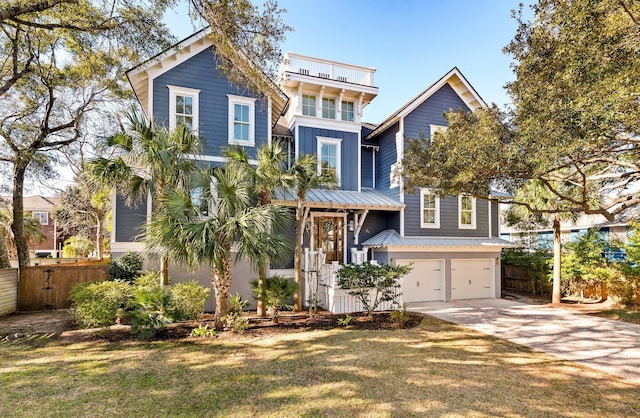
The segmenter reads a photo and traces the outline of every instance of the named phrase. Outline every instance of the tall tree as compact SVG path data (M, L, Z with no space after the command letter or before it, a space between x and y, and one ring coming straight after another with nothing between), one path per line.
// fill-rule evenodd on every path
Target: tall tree
M87 115L106 102L125 95L123 73L127 67L167 45L168 33L160 22L162 13L171 0L153 0L149 2L132 2L125 0L8 0L0 6L0 53L4 58L0 68L0 161L13 166L13 213L23 213L23 191L25 176L38 165L46 167L59 150L77 141L81 134ZM28 265L29 258L23 220L22 216L15 216L12 226L20 265Z
M56 221L57 226L68 235L80 235L84 237L89 237L94 233L98 259L102 259L104 254L104 225L106 217L110 210L111 200L110 189L90 180L87 173L81 173L76 178L74 183L60 193L51 215Z
M535 214L600 214L609 220L626 208L640 202L640 196L633 187L640 178L640 151L638 137L640 122L640 65L640 3L623 0L540 0L533 8L534 14L531 21L524 20L522 13L513 13L519 24L515 38L504 50L515 58L513 66L516 80L506 86L513 102L513 108L505 111L494 106L471 113L460 111L446 114L449 130L435 135L433 142L421 138L410 140L405 153L404 170L410 187L432 186L441 194L469 193L479 197L487 197L490 185L502 189L513 197L506 202L525 207ZM530 198L527 192L532 184L541 185L557 204L550 206Z
M294 178L291 172L286 170L287 152L278 140L261 146L256 150L257 166L250 163L249 156L243 147L237 146L228 148L224 153L228 160L227 165L229 169L238 169L246 171L248 177L258 198L258 206L268 206L272 204L273 195L277 189L288 190L292 188ZM264 237L266 239L258 239L255 245L249 246L247 254L254 264L258 271L257 285L263 295L265 288L265 281L271 260L285 257L288 246ZM258 298L257 309L257 314L262 317L266 316L266 308L263 300ZM273 225L270 231L276 231L284 220L274 218L279 225Z
M191 175L197 170L195 161L186 157L200 151L200 139L182 124L173 130L164 127L158 127L141 114L133 111L127 115L128 125L120 127L120 131L108 139L106 144L112 155L95 159L87 164L90 174L100 184L114 187L127 198L127 202L132 205L145 201L150 195L152 208L151 215L152 219L159 216L160 200L170 186L186 191L189 187ZM168 258L165 252L159 249L161 285L168 285ZM143 239L146 231L140 231Z

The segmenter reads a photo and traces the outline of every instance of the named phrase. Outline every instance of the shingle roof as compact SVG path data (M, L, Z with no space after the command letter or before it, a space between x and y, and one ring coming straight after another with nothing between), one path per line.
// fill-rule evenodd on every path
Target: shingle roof
M460 247L485 247L489 250L499 250L504 247L509 247L514 244L498 238L455 237L423 237L407 236L403 237L395 230L390 229L383 231L362 243L362 247Z
M313 189L309 191L306 197L307 206L322 208L345 209L366 209L389 210L399 210L404 207L404 204L372 189L367 189L363 188L360 192L354 191L337 190ZM278 204L289 205L295 205L295 194L292 192L286 192L278 191L273 202Z

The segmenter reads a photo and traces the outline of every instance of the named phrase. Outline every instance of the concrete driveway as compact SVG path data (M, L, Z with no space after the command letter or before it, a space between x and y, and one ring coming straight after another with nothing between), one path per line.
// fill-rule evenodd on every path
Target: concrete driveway
M425 314L519 344L611 374L640 384L640 325L632 324L573 312L560 308L553 308L542 305L532 305L501 299L479 299L450 302L431 302L408 304L408 310Z

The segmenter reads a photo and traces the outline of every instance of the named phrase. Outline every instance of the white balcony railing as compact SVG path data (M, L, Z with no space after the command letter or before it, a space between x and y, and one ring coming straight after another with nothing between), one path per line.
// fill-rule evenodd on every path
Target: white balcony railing
M342 82L357 84L367 86L374 86L374 74L376 70L372 68L368 68L308 57L287 52L281 72L281 77L284 71Z

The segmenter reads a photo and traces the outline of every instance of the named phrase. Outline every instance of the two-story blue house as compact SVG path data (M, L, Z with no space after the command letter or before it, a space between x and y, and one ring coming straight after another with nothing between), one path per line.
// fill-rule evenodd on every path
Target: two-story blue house
M407 138L418 138L421 132L428 137L447 125L442 113L454 110L472 111L486 105L457 68L453 69L378 125L363 123L363 109L379 94L374 82L375 69L287 53L273 88L258 97L229 84L217 68L212 46L204 29L130 71L128 77L142 107L148 116L172 126L182 123L189 125L203 138L203 153L195 158L215 164L224 162L221 151L228 144L241 144L250 150L264 142L274 140L286 141L292 161L302 154L316 154L320 170L330 171L338 181L337 188L313 190L308 194L305 210L305 245L307 254L321 253L320 262L305 262L305 269L313 272L307 278L320 277L323 307L338 312L353 310L352 301L335 287L332 278L323 278L324 266L372 259L386 263L414 263L413 271L402 282L403 302L500 297L499 253L506 242L499 239L498 202L464 195L449 197L434 195L428 187L407 191L398 175ZM129 249L142 249L133 239L136 228L148 215L149 207L129 208L115 195L111 250L117 254ZM240 263L234 273L234 289L247 296L247 282L256 276ZM276 203L293 206L293 196L281 192ZM284 266L284 273L291 272L290 264Z

